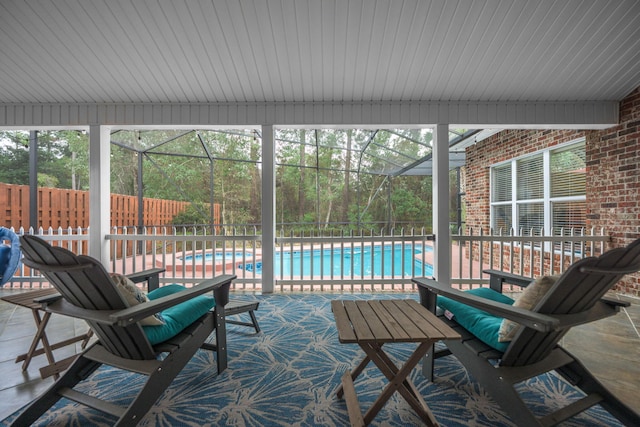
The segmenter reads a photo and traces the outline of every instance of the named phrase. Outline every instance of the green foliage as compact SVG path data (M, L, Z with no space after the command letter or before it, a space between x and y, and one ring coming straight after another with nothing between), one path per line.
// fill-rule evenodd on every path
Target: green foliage
M85 134L75 131L49 131L45 132L38 132L38 156L37 160L38 172L38 181L44 186L74 189L88 189L89 182L88 177L88 140ZM0 182L24 185L29 185L29 132L23 131L2 131L0 135Z
M172 220L172 225L176 226L193 225L198 225L207 224L211 222L210 212L209 207L201 203L194 203L190 205L183 211L177 214Z
M276 132L276 219L278 223L324 232L366 229L430 227L432 198L431 177L416 177L393 176L401 169L418 162L431 152L431 132L423 129L399 130L378 130L358 129L336 130L283 129ZM138 173L142 173L143 195L147 197L192 202L192 207L174 218L173 224L207 224L211 222L209 205L213 203L221 205L221 223L226 224L258 224L261 219L262 186L261 139L257 132L248 130L191 131L178 130L140 131L118 130L111 135L111 192L120 194L138 195ZM88 135L74 131L39 133L38 165L40 185L87 190L89 178ZM0 132L0 182L28 184L29 132ZM452 189L452 210L457 196Z
M0 182L12 184L29 185L29 134L25 132L2 131L0 134L0 140L3 144L0 144Z
M59 180L54 176L47 174L40 173L37 178L37 182L39 187L57 188L59 183Z
M89 190L89 144L87 134L75 131L61 131L56 134L63 144L67 144L66 155L61 158L61 166L65 169L65 173L71 174L71 181L68 187L75 190Z
M137 195L137 173L138 169L137 160L137 152L126 149L116 145L111 145L111 156L110 160L111 164L110 184L111 192L116 194L131 195Z

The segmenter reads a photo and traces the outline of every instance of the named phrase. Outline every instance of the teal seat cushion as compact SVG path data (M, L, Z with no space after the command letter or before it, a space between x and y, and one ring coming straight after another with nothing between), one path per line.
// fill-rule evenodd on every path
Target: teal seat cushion
M503 320L502 317L495 316L487 312L467 305L446 297L437 296L437 305L441 308L451 313L454 320L486 344L497 350L505 352L510 343L508 342L499 342L498 333ZM514 300L500 293L489 288L476 288L464 292L495 301L512 305Z
M216 305L213 296L205 295L201 295L176 305L161 312L165 324L154 326L142 326L145 334L152 345L158 344L172 338L209 311ZM176 284L171 284L159 288L148 293L147 295L150 300L156 299L186 290L184 286Z

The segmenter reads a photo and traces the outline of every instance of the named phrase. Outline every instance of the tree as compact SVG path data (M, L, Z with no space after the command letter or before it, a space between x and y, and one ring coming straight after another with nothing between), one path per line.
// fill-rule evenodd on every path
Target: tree
M38 133L38 182L43 186L73 189L88 189L88 141L85 134L75 131L47 131ZM0 148L1 155L0 162L0 181L14 184L29 185L29 132L23 131L5 131L0 133L0 141L3 141Z
M0 182L12 184L29 185L29 135L27 132L5 131L0 131Z
M89 186L89 160L88 139L86 133L75 131L61 131L59 134L61 138L67 142L69 148L70 156L64 159L66 165L68 170L71 174L71 189L78 190L88 190Z

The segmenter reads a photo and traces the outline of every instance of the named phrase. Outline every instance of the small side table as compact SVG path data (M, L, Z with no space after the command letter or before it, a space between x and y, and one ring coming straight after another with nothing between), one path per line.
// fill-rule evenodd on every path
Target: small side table
M354 370L343 375L342 382L336 393L339 398L344 396L352 427L369 425L394 392L398 391L428 426L439 426L434 416L408 375L436 341L447 339L461 339L460 335L448 326L415 300L373 300L365 301L333 300L331 304L336 322L340 343L357 343L367 355ZM355 390L354 381L371 360L389 381L377 399L363 416ZM412 342L419 343L417 348L400 369L383 350L383 344Z
M231 320L226 317L226 323L234 324L244 326L253 327L256 333L260 333L260 328L256 317L254 311L258 309L259 303L258 301L250 301L230 300L225 306L225 316L235 315L247 312L250 317L250 322L235 320Z
M65 370L75 359L77 355L71 356L59 361L55 360L53 350L73 344L80 341L83 349L84 349L92 335L90 329L87 333L77 336L55 343L50 343L46 333L46 328L52 313L44 311L41 303L34 301L41 298L57 294L57 290L53 288L49 288L17 293L14 295L3 296L1 299L9 303L24 307L30 309L34 318L37 330L29 349L25 354L19 355L16 359L16 363L23 361L22 370L26 371L33 357L43 354L45 354L49 364L40 369L41 376L43 379L53 375L56 380L59 376L59 373ZM43 344L41 348L38 348L39 344ZM44 313L41 318L41 312Z
M39 369L43 379L53 375L55 379L59 379L59 373L67 369L76 358L78 354L71 356L57 362L52 351L81 341L81 349L85 348L93 334L89 328L86 333L55 343L50 343L46 333L46 329L52 313L45 311L40 300L58 294L58 292L54 287L27 291L1 297L6 302L30 309L34 318L37 330L29 349L25 354L19 355L16 359L16 363L23 361L22 370L27 370L32 358L39 355L45 354L49 364ZM133 283L147 282L148 291L159 288L159 275L166 270L162 268L154 268L126 275ZM43 346L38 348L39 344Z

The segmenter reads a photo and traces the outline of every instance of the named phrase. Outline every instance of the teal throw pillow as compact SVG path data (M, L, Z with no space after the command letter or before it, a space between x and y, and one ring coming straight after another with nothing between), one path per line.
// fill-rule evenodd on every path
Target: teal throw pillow
M167 340L175 336L213 308L215 305L215 299L209 295L201 295L164 310L161 313L165 324L157 326L143 326L144 332L152 345L158 344ZM159 288L148 293L148 298L152 300L186 290L184 286L176 284L171 284Z
M475 336L486 344L497 350L504 352L510 343L498 341L498 332L502 323L503 318L491 314L487 312L443 296L437 296L437 305L445 311L445 316L451 318L470 332ZM506 304L512 305L514 300L500 293L489 288L477 288L466 291L470 294Z

